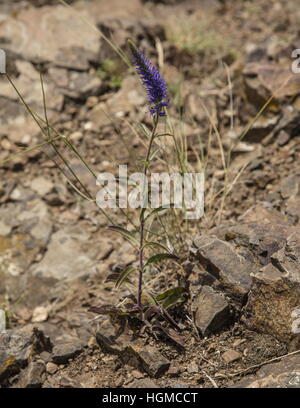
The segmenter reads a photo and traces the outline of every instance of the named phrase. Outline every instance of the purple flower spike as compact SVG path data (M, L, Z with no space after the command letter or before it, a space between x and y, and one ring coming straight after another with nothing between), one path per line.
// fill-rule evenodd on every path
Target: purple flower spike
M143 84L147 91L148 97L148 101L150 105L150 113L153 115L157 114L160 116L166 116L163 110L164 107L168 106L169 101L167 93L167 86L165 81L160 74L158 70L148 59L143 53L140 49L136 48L133 43L129 41L129 43L133 56L133 64L134 64Z

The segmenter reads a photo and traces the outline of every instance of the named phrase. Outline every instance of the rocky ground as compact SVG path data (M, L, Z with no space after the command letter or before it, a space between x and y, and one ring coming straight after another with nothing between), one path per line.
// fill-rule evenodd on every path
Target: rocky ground
M132 126L137 121L150 124L144 92L133 74L101 37L95 26L127 52L126 41L129 36L159 65L169 85L171 101L170 114L175 123L183 123L189 160L196 168L200 150L204 157L206 180L205 218L190 223L187 233L175 226L169 226L182 260L181 268L170 265L161 270L154 287L158 291L180 284L186 288L186 302L170 310L181 331L182 345L164 337L146 333L133 339L105 316L98 316L87 310L92 306L116 303L129 292L116 290L107 277L124 265L135 263L137 257L129 243L108 229L108 221L95 205L76 193L56 166L68 173L73 170L93 194L97 191L94 180L70 148L58 139L55 145L68 161L70 169L50 146L37 149L29 148L43 142L42 132L20 101L16 92L5 76L1 77L0 96L0 382L2 387L217 387L300 387L300 247L300 143L300 76L291 72L291 51L300 47L298 38L300 13L295 0L238 2L210 0L129 1L109 0L72 1L72 10L57 1L8 1L0 0L0 47L7 52L7 72L26 102L39 116L44 114L40 72L43 76L49 122L75 145L97 172L115 172L118 164L128 164L132 169L144 146ZM272 94L274 98L241 140L241 134ZM231 160L225 171L222 165L222 154L215 128L219 130L224 153L231 151ZM117 222L122 216L115 210L111 215ZM28 149L27 154L18 155L21 149Z

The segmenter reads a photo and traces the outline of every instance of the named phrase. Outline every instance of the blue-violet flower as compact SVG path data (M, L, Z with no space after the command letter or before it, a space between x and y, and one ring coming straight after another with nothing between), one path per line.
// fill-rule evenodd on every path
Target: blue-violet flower
M168 106L169 101L167 91L167 86L165 81L157 69L144 54L142 51L134 46L133 43L129 42L130 47L133 55L133 63L138 73L143 84L147 91L148 97L148 101L150 105L150 113L153 115L157 114L160 116L165 116L163 109L164 107Z

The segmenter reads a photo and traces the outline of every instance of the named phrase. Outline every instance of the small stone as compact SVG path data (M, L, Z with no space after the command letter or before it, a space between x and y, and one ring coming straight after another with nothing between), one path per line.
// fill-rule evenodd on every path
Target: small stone
M158 377L162 375L169 369L170 363L165 357L161 355L159 351L153 347L149 346L145 347L141 347L139 345L132 343L130 346L130 348L140 361L143 369L152 377Z
M27 373L26 384L26 388L39 388L42 386L44 378L45 369L45 365L43 361L39 361L35 362L31 362L28 367Z
M34 179L33 179L30 185L30 188L37 193L42 197L49 193L53 190L54 186L52 182L44 177L38 177Z
M145 378L141 379L137 379L132 382L126 386L124 387L127 388L159 388L155 383L155 382L148 378Z
M202 288L200 293L193 301L193 308L195 311L195 325L200 331L203 336L207 336L211 332L215 332L225 326L229 322L230 318L230 313L229 306L226 300L223 295L217 293L209 286L204 285Z
M83 351L83 346L79 343L67 343L63 344L55 345L52 351L52 361L55 363L60 364L64 364L68 363L68 360L78 355Z
M232 349L230 349L228 350L222 354L223 361L224 360L226 363L230 363L239 360L242 356L242 354Z
M62 377L59 382L59 385L64 388L82 388L82 384L74 380L69 377Z
M300 178L298 175L292 175L287 177L282 180L280 188L281 194L283 198L288 198L294 195L298 195L297 194L299 190Z
M59 369L57 365L51 362L48 362L46 365L46 371L50 374L55 374L58 370Z
M187 366L187 372L191 374L197 373L199 372L199 368L197 364L194 362L193 362Z
M173 365L172 364L166 374L171 376L175 376L174 377L179 375L180 371L180 368L177 366Z
M12 226L10 226L6 224L2 221L0 219L0 234L1 236L5 236L9 235L12 229Z
M47 308L42 306L39 306L35 308L33 312L31 321L34 323L40 323L46 321L48 318L48 312Z
M6 330L6 314L4 310L0 309L0 334L5 332Z
M283 146L289 141L290 137L290 136L286 131L282 130L281 130L278 135L276 141L279 146Z

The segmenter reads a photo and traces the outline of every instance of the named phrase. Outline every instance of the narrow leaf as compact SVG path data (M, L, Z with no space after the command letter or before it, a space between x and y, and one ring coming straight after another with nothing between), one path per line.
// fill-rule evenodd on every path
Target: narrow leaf
M185 288L183 287L177 287L168 290L157 296L156 299L157 301L161 301L171 296L177 295L175 296L180 296L185 292Z
M128 277L132 272L136 271L136 267L130 266L129 266L126 268L120 273L115 285L116 288L119 288L122 284Z
M154 263L158 263L162 261L167 259L171 259L177 261L180 259L179 257L173 254L167 253L160 253L155 255L154 255L150 257L147 261L145 265L145 267L149 265Z
M171 207L169 206L171 205L165 205L154 209L146 216L145 220L146 220L160 212L165 210Z
M108 228L109 230L117 232L121 234L128 239L133 242L136 243L138 242L135 236L134 237L134 233L129 231L122 227L116 226L109 226Z

